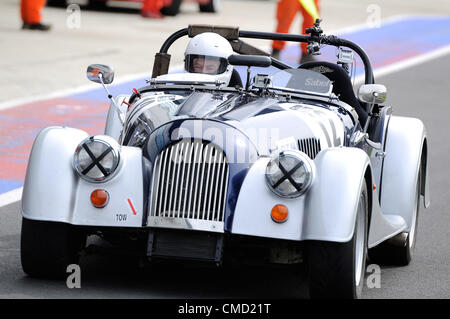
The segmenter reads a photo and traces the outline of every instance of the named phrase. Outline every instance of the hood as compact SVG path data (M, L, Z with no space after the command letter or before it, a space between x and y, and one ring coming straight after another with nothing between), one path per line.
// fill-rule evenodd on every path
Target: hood
M345 127L339 115L332 110L322 107L305 104L281 103L258 111L258 112L247 117L239 119L230 119L229 123L247 135L257 147L260 154L268 155L276 150L293 149L300 149L312 157L315 157L316 153L308 150L304 143L316 143L320 149L340 146L344 144L344 137Z
M326 105L299 103L280 103L278 99L241 94L237 92L190 92L183 94L168 94L146 95L132 106L127 115L126 133L125 144L139 146L139 140L143 140L153 131L166 123L179 120L198 119L221 122L235 128L247 136L251 143L255 145L260 155L268 155L275 150L290 149L294 148L304 151L308 146L301 146L305 143L317 143L319 149L343 145L345 128L340 115ZM311 157L315 156L314 152L307 152Z

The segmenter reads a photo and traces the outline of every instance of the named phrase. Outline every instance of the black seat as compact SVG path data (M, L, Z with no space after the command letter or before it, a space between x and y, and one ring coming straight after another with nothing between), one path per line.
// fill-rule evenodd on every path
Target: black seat
M318 72L326 76L329 80L333 82L333 93L337 95L340 100L348 104L354 108L358 115L361 126L365 123L368 115L364 108L361 104L356 97L354 93L352 84L348 75L346 71L340 66L336 64L324 61L310 61L312 62L307 62L299 66L299 68Z
M235 86L243 87L242 81L238 71L237 70L233 68L233 70L231 78L228 86L231 87L237 87Z

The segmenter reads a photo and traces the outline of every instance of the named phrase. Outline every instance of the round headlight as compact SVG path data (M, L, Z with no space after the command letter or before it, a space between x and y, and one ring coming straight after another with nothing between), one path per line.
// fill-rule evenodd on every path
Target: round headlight
M272 157L267 166L265 175L268 186L274 193L282 197L294 198L304 194L309 188L312 182L314 171L314 165L310 158L303 152L286 150L279 153Z
M116 141L106 136L98 137L100 136L92 136L87 138L80 143L76 149L73 164L76 171L80 177L90 182L101 182L107 180L114 173L118 166L119 162L119 147Z

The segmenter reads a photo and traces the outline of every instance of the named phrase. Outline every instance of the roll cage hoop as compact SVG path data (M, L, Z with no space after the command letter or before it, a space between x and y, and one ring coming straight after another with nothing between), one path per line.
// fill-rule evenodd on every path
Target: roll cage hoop
M279 33L249 31L239 30L239 27L218 26L210 25L191 25L172 34L163 44L159 52L156 54L153 69L152 78L168 73L169 65L171 56L167 53L169 48L175 41L184 36L193 37L204 32L213 32L222 36L228 40L232 46L234 51L238 53L244 54L263 55L268 56L269 54L250 45L239 39L244 38L271 40L277 40L308 43L308 49L317 52L322 44L349 48L358 54L363 63L365 72L365 84L374 84L374 79L373 72L369 58L363 49L358 45L351 41L331 35L324 35L320 25L320 20L318 19L313 27L306 30L309 35L299 35ZM272 65L280 69L290 69L292 67L272 57Z

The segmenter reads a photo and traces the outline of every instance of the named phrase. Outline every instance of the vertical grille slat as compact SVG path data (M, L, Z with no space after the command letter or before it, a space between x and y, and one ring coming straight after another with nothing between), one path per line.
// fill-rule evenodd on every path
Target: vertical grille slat
M321 151L321 147L320 140L317 140L317 147L318 151L317 149L317 154L316 155Z
M217 182L216 174L217 170L215 169L217 166L217 159L219 155L217 151L213 151L214 155L213 154L212 170L210 179L211 179L210 185L208 191L208 203L206 207L207 211L207 215L205 219L210 220L211 206L211 202L213 195L213 185L218 183Z
M308 138L306 139L300 139L298 142L299 150L305 153L312 159L314 159L321 150L320 141L319 139L313 138Z
M174 183L175 176L174 172L176 168L176 166L175 157L178 151L179 145L178 143L174 151L173 147L170 151L169 160L170 158L169 171L169 179L170 191L166 192L168 193L168 199L166 208L165 213L165 217L173 217L171 213L172 212L173 202L173 192L175 185L175 181Z
M307 154L311 154L309 155L313 156L313 154L311 146L311 139L307 139L306 141L307 145Z
M150 209L150 217L163 217L185 219L192 219L213 222L224 222L228 176L228 162L222 150L212 143L207 143L201 140L190 140L186 139L171 145L164 149L156 158L152 180L152 195Z
M205 193L203 197L203 210L202 219L207 219L207 198L209 198L210 194L208 191L209 190L210 178L211 168L212 164L211 163L212 159L213 149L211 146L207 145L207 147L208 151L207 151L205 160L208 159L206 163L207 167L206 184L204 189ZM209 151L209 156L208 154Z
M181 157L183 152L183 148L184 144L183 143L179 143L180 148L177 148L175 153L174 160L174 165L176 166L175 175L174 177L175 181L174 185L175 189L172 199L173 203L171 217L175 217L177 210L178 205L177 200L179 196L179 187L181 171L181 167L180 163L183 163Z
M199 199L196 203L196 214L194 218L199 219L200 219L201 213L202 194L205 169L205 165L206 161L204 160L206 155L205 154L205 149L203 146L201 149L200 155L201 153L200 159L200 163L197 164L202 167L199 170L199 181L198 188L196 188L196 190L198 189L196 200Z
M186 149L185 151L184 146L188 147L186 143L181 143L180 153L178 154L177 155L177 161L181 161L178 165L176 184L175 198L174 198L176 206L177 207L174 207L174 216L175 214L175 210L176 208L176 213L177 217L180 217L180 209L181 203L180 196L181 198L183 192L184 174L184 166L185 160L184 160ZM179 186L180 190L178 192L178 188Z
M316 139L314 142L314 156L317 156L318 152L318 142Z
M162 173L162 178L160 179L160 183L161 183L165 180L166 174L166 168L167 160L166 162L167 156L167 150L164 150L161 156L162 156L162 161L161 159L162 165L161 171ZM159 194L158 210L156 211L162 211L164 206L163 197L164 196L162 187L161 187L157 189L157 191Z
M211 220L215 221L215 215L217 210L219 209L220 205L219 206L217 205L218 201L218 196L220 196L219 189L220 183L221 183L219 179L220 177L220 169L223 157L221 153L219 153L218 156L218 161L217 165L218 169L216 170L217 174L217 176L215 180L216 181L213 193L214 195L213 203L212 208L212 213Z
M225 192L222 192L222 188L227 186L227 182L226 180L224 184L223 182L225 173L226 174L225 170L225 166L227 166L225 162L223 162L221 166L220 173L220 190L218 194L219 198L219 202L218 206L219 208L222 207L222 200L224 196L221 195ZM217 218L220 219L222 218L220 214L220 211L218 211L218 213ZM224 213L223 210L222 213Z
M186 155L185 166L184 164L186 171L186 176L184 188L184 195L185 196L181 195L180 202L180 208L182 205L182 212L181 216L186 219L186 208L187 196L190 183L190 175L192 167L192 160L193 150L194 148L192 144L186 142L187 146Z
M172 201L173 197L172 196L174 184L173 178L174 180L174 175L173 170L174 172L175 167L173 159L174 153L174 149L169 149L168 157L169 161L168 170L168 177L167 181L171 181L168 183L168 187L166 190L166 200L164 214L165 217L170 217L170 213Z
M224 187L227 188L228 183L229 171L229 166L224 164L223 166L225 170L224 174L225 180ZM218 194L222 197L223 201L223 205L225 206L226 200L226 192ZM221 210L220 220L224 220L225 214L225 209Z
M189 213L189 218L193 218L193 209L190 207L195 207L194 196L194 192L192 190L197 183L195 177L197 173L196 167L197 157L198 152L199 144L195 144L195 151L193 156L191 165L192 169L192 174L190 186L188 209ZM191 206L192 203L194 206Z
M158 172L159 174L161 171L161 162L162 162L160 157L158 157L155 162L155 167L159 167ZM152 201L152 203L151 212L152 212L156 211L158 203L158 200L154 200L156 201ZM156 175L158 174L153 174L152 177L152 185L155 185ZM158 198L158 194L157 195L156 193L155 198ZM159 181L159 178L158 179Z

